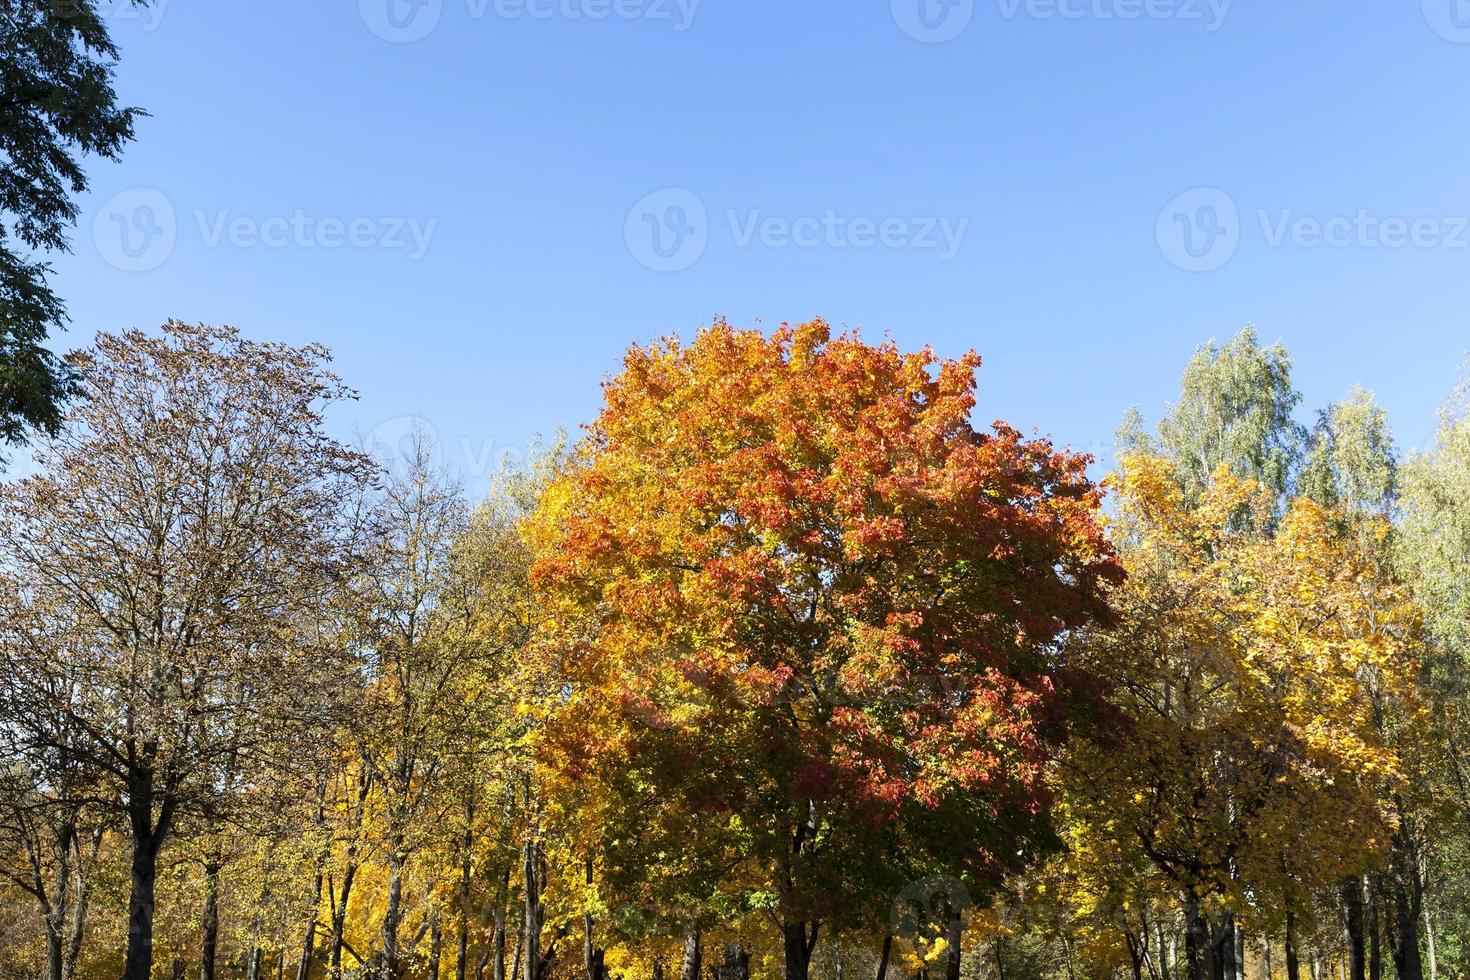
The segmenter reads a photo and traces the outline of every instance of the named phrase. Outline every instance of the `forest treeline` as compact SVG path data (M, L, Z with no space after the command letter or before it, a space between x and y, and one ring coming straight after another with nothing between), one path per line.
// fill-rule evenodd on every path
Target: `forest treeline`
M1116 471L1095 483L1088 458L1002 423L974 428L977 356L948 360L831 333L820 320L765 333L717 322L694 337L631 347L581 438L550 442L471 501L417 436L390 457L331 438L324 414L352 395L321 348L254 342L231 329L170 323L156 333L103 334L70 364L79 390L54 434L37 436L33 473L0 484L0 975L48 980L343 980L812 980L1438 980L1470 972L1465 658L1470 651L1470 391L1449 396L1433 448L1401 458L1372 395L1356 389L1303 425L1287 352L1246 332L1189 358L1178 397L1152 426L1134 411L1120 429Z

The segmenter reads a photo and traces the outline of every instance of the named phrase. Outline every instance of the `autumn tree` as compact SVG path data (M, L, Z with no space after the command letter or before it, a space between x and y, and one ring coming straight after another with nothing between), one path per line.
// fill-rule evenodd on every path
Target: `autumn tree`
M1202 492L1222 464L1236 476L1260 481L1281 503L1292 493L1307 434L1292 416L1302 399L1291 381L1291 357L1282 345L1261 346L1253 327L1246 327L1224 346L1211 341L1199 347L1185 367L1178 401L1171 406L1153 434L1147 433L1137 409L1129 412L1119 433L1124 450L1152 454L1173 461L1187 494Z
M365 780L372 786L376 819L369 824L389 870L381 928L382 969L387 977L397 977L403 967L399 934L404 914L404 888L408 862L444 814L440 780L460 732L455 723L461 713L467 658L447 640L452 619L439 606L451 582L453 548L465 529L467 510L459 490L435 467L432 445L419 434L411 439L406 456L388 476L367 512L368 561L357 585L359 643L364 672L364 705L354 716L353 733Z
M1049 838L1041 770L1073 704L1086 699L1087 685L1062 661L1060 637L1106 616L1101 587L1118 573L1097 521L1099 493L1085 475L1087 460L998 423L986 433L973 428L975 354L951 361L830 333L817 321L767 335L715 323L686 346L673 339L630 350L568 476L552 488L540 523L547 554L534 573L551 611L591 630L569 643L560 768L566 778L613 779L632 765L653 806L679 807L699 816L694 828L739 822L741 863L761 879L744 900L768 916L781 937L787 980L805 980L823 926L841 928L870 903L874 877L897 849L970 883L977 894L1044 847Z
M1278 520L1270 488L1234 478L1223 464L1210 484L1192 502L1173 463L1153 457L1129 456L1117 481L1117 536L1129 577L1115 595L1120 622L1092 636L1100 660L1114 665L1115 702L1132 721L1122 745L1079 743L1069 759L1067 809L1073 816L1073 846L1084 862L1090 852L1140 854L1177 891L1186 914L1189 976L1227 978L1236 970L1236 918L1248 911L1290 931L1315 893L1360 876L1383 861L1397 823L1380 790L1400 780L1402 761L1378 724L1383 696L1414 702L1416 611L1406 591L1360 550L1331 512L1300 498ZM1114 857L1100 867L1131 863Z
M371 479L373 464L325 435L322 408L351 394L326 368L325 349L248 341L232 329L169 323L158 333L104 334L77 360L85 395L71 410L61 431L37 450L38 474L0 489L4 563L24 585L25 599L67 631L68 659L57 663L55 639L5 647L2 688L7 720L33 753L71 753L94 772L127 825L131 871L125 980L146 980L151 970L155 887L160 852L183 822L209 816L228 772L239 782L251 768L290 764L290 744L321 719L340 687L343 666L307 627L310 611L351 572L353 529L343 521L344 505ZM35 720L60 712L76 727L63 741Z
M86 678L71 644L77 636L70 623L55 618L26 599L22 584L5 578L0 587L0 666L38 657L47 659L53 668L42 682L48 686L46 704L15 696L18 688L0 681L0 719L9 719L22 710L37 712L23 727L0 723L0 874L36 902L45 937L45 980L64 980L72 975L84 938L93 875L103 837L114 823L97 776L87 764L87 733L66 708L82 694Z

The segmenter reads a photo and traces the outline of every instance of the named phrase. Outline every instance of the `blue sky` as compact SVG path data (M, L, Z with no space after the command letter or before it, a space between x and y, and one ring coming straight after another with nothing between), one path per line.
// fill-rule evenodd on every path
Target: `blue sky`
M1363 384L1379 393L1403 445L1424 445L1470 343L1470 99L1470 5L1463 0L1344 4L1305 0L159 0L143 13L106 0L121 49L120 94L150 112L121 165L94 163L72 254L55 262L77 346L97 330L156 326L167 318L232 323L254 337L328 343L362 400L334 414L335 427L393 438L408 416L423 417L473 486L501 452L521 452L532 435L590 419L627 343L694 329L716 316L769 326L813 316L947 354L982 353L980 421L998 417L1105 455L1120 415L1134 402L1156 419L1193 347L1249 323L1291 348L1308 407Z

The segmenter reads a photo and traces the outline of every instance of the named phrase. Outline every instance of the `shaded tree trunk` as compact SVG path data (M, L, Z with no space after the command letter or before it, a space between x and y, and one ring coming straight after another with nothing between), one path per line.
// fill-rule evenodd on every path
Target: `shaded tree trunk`
M219 927L219 894L221 863L220 851L217 844L205 862L205 894L201 922L201 945L200 980L214 980L215 974Z
M821 923L808 923L804 921L788 922L783 925L783 940L785 965L784 980L808 980L810 969L811 955L817 943Z
M1294 912L1288 908L1285 918L1285 927L1284 950L1286 964L1287 980L1300 980L1300 975Z
M317 927L317 914L324 878L322 866L319 860L317 867L312 892L313 902L301 946L301 952L296 973L296 980L308 980L314 952Z
M605 960L605 950L597 946L593 939L594 927L594 920L590 912L584 911L583 917L584 935L584 966L587 980L605 980L606 975ZM594 882L593 864L590 858L585 861L585 882L590 888Z
M455 980L467 980L468 933L470 916L474 806L472 797L465 801L465 831L460 843L459 919L456 943L456 957Z
M63 980L63 938L60 931L52 924L48 915L45 929L46 937L46 960L45 975L48 980Z
M427 966L427 974L428 980L439 980L442 954L443 937L442 920L440 913L436 911L433 915L430 925L430 948Z
M1347 938L1347 946L1350 980L1367 980L1366 959L1366 927L1364 909L1362 880L1350 877L1343 882L1341 892Z
M1198 899L1191 893L1185 896L1186 973L1188 980L1216 980L1214 946L1209 925L1201 912Z
M723 949L722 963L712 971L715 980L749 980L750 975L749 966L749 955L743 944L726 944Z
M885 934L881 950L876 976L876 980L886 980L887 973L891 955L893 940L893 934L890 932Z
M388 857L389 871L388 890L382 927L383 969L388 980L395 980L400 974L400 965L398 933L402 914L402 897L404 862L403 843L399 836L395 834Z
M1390 925L1390 938L1396 980L1423 980L1423 971L1418 940L1418 923L1420 912L1418 905L1417 887L1400 882L1395 882L1394 915Z
M492 980L506 980L506 951L507 905L510 895L510 884L511 866L509 862L504 869L495 913L495 921L492 942L492 950L485 955L493 957L493 965ZM519 938L515 954L519 957Z
M947 924L946 938L947 942L945 980L960 980L961 972L963 925L961 914L956 910L951 909Z
M354 848L350 847L348 862L344 870L342 884L338 898L332 909L332 931L329 955L329 973L333 980L342 976L342 955L345 944L345 925L357 870L356 853Z
M1425 934L1430 976L1430 980L1437 980L1437 954L1433 924L1429 909L1426 904L1424 915Z
M157 862L162 834L136 829L133 836L128 909L128 943L122 980L149 980L152 966ZM150 792L142 797L146 808L151 811L151 788ZM151 822L151 812L141 815L141 821ZM136 828L140 818L135 814L134 823ZM182 961L176 963L176 972Z
M71 980L80 953L84 938L90 898L90 890L87 878L88 871L95 863L105 832L104 826L99 823L92 834L89 857L84 862L79 850L74 872L75 879L69 937L63 960L62 980Z
M1381 943L1382 925L1379 909L1380 903L1378 883L1371 877L1369 881L1367 914L1368 948L1368 963L1367 968L1368 980L1383 980Z
M524 934L522 946L524 961L523 973L525 980L540 980L540 948L541 908L537 867L538 849L534 840L528 839L523 848L524 905Z
M1233 914L1225 915L1218 929L1214 930L1212 946L1212 959L1210 975L1213 980L1237 980L1237 960L1236 931Z

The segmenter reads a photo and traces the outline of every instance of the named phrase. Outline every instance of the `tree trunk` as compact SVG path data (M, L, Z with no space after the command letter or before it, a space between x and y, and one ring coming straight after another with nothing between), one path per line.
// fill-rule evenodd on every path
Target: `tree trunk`
M200 980L215 980L215 973L219 928L219 893L221 862L219 849L217 845L205 862L205 895L201 923L201 945Z
M1185 896L1186 938L1186 971L1188 980L1216 980L1214 966L1216 958L1213 954L1214 946L1209 925L1202 915L1197 898L1192 893Z
M685 932L684 947L681 969L681 980L700 980L700 975L702 959L702 940L699 925L690 925Z
M1394 890L1394 915L1390 933L1395 971L1395 980L1423 980L1423 970L1418 941L1418 923L1420 915L1417 882L1409 884L1397 879Z
M503 873L500 891L498 895L492 944L492 950L486 955L492 955L494 964L492 980L506 980L506 947L507 905L510 894L511 863L507 863Z
M524 957L522 953L525 929L523 920L521 925L517 930L513 953L510 961L512 965L510 980L520 980Z
M528 839L523 848L524 906L524 937L522 947L524 962L523 975L525 980L540 980L540 947L541 911L537 870L538 849L534 840Z
M1367 921L1368 939L1368 980L1383 980L1381 941L1382 923L1379 909L1380 903L1378 883L1371 876L1369 880Z
M808 924L804 921L788 922L783 925L783 937L785 968L783 980L808 980L811 956L816 944L820 927L819 923Z
M465 812L466 816L465 831L460 843L459 919L456 943L456 959L455 980L467 980L468 933L471 914L470 902L472 866L473 830L474 807L472 798L466 800Z
M1299 961L1296 942L1295 917L1293 911L1289 909L1286 911L1285 924L1284 951L1286 964L1287 980L1300 980Z
M340 893L332 911L332 933L329 957L329 973L331 980L338 980L342 975L342 954L345 944L345 924L358 866L355 846L349 846L347 863L343 873L343 879Z
M126 957L122 980L149 980L152 964L156 874L160 840L156 834L137 834L133 836L128 913L128 937ZM145 804L151 804L151 796L144 796ZM142 819L151 820L151 811Z
M247 958L246 980L259 980L260 976L260 971L263 955L262 951L258 946L252 948L249 952Z
M441 916L437 910L431 919L430 932L430 949L427 966L427 974L428 980L439 980L442 952L443 933Z
M963 925L962 916L959 911L951 909L947 925L946 938L947 942L945 980L960 980L961 972Z
M1347 936L1347 941L1350 976L1351 980L1367 980L1366 959L1366 926L1365 922L1362 880L1355 878L1348 878L1342 883L1341 892Z
M1437 955L1433 925L1429 909L1426 904L1424 911L1424 919L1426 939L1426 945L1428 956L1430 980L1437 980Z
M723 958L721 964L712 970L714 980L749 980L749 955L743 944L737 943L726 943L723 949ZM841 980L840 969L837 980Z
M1237 967L1236 950L1236 932L1233 914L1226 914L1219 928L1213 935L1211 980L1236 980Z
M383 961L383 971L388 980L397 980L400 974L398 931L402 914L402 898L404 859L402 841L395 836L388 858L389 868L388 890L382 927Z
M312 894L313 901L301 948L301 953L296 972L296 980L308 980L314 951L317 926L317 916L323 884L323 871L320 861L317 866Z
M886 980L886 976L888 969L891 954L893 939L893 934L890 932L885 934L881 950L878 968L877 969L876 980Z
M587 980L605 980L605 950L597 946L593 939L594 919L589 911L584 910L583 920L584 932L584 966ZM585 882L590 891L594 881L593 861L589 858L585 862Z
M61 933L50 920L48 915L45 927L46 937L46 960L45 975L48 980L63 980L63 937Z

